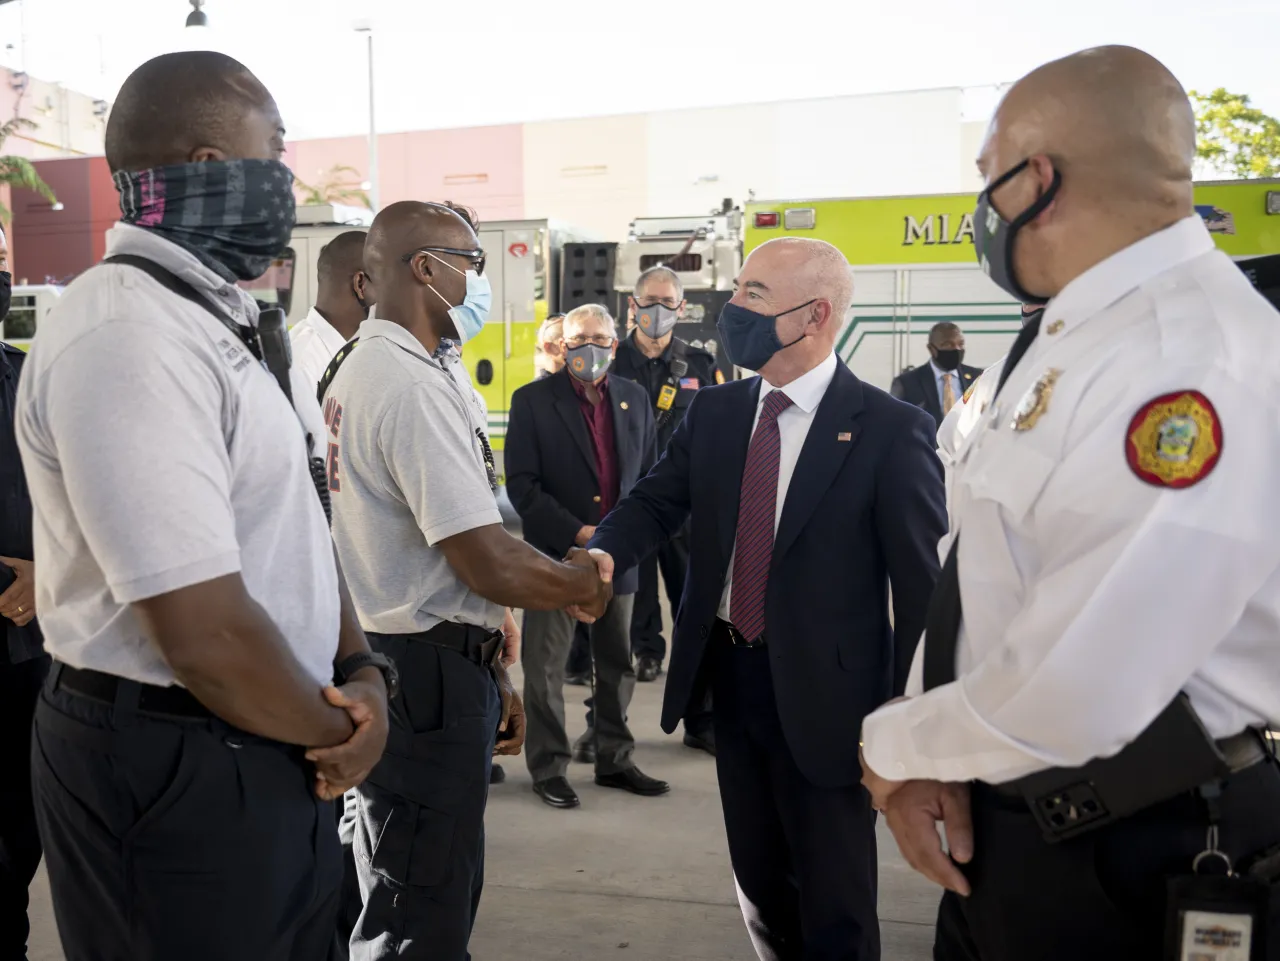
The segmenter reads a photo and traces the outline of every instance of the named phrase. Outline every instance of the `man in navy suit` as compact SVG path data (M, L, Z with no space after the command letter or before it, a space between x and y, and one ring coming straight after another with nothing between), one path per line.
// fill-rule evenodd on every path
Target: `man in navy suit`
M928 364L904 372L893 381L890 392L893 396L922 408L931 415L938 427L955 405L961 401L968 389L982 373L982 369L964 365L965 341L963 333L955 323L942 322L933 326L929 334L928 345L930 360Z
M858 380L832 351L853 295L848 263L835 247L813 239L783 238L765 244L750 255L717 326L732 362L759 371L760 376L700 390L658 464L599 526L589 544L603 577L629 568L691 518L691 556L673 645L662 723L669 734L711 685L716 711L717 765L730 853L742 909L756 952L766 961L872 961L880 956L874 814L860 780L858 748L861 718L903 690L938 568L937 545L946 525L941 465L934 451L934 424L927 415Z
M525 541L556 559L587 543L600 520L654 463L656 441L652 405L643 387L609 373L618 345L613 319L600 305L583 305L565 315L561 343L565 364L559 372L518 389L513 395L505 446L508 493L522 520ZM618 571L612 601L590 631L591 660L594 668L593 710L587 734L572 753L575 758L594 763L596 784L647 796L664 794L669 785L641 773L633 761L634 741L625 719L636 681L630 653L630 628L638 577L633 563ZM580 800L566 778L571 752L565 729L563 690L566 660L574 635L575 621L561 609L525 612L523 657L527 727L526 755L535 793L546 803L557 808L577 807Z

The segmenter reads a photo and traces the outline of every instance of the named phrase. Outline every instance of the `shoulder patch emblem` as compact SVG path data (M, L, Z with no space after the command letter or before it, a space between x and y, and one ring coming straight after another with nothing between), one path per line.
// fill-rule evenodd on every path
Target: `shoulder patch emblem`
M961 403L963 404L968 402L973 392L976 385L976 381L975 384L971 384L965 391L962 396Z
M1128 464L1137 478L1151 485L1178 489L1192 486L1210 474L1219 460L1223 445L1222 426L1213 404L1199 391L1189 390L1162 395L1143 405L1130 422L1125 448Z
M717 384L725 384L725 378L723 372L719 368L715 368L715 379Z

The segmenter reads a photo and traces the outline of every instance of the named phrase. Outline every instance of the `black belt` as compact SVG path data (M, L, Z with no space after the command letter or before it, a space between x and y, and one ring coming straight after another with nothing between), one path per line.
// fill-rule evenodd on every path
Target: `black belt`
M138 688L137 709L138 713L205 719L215 716L187 690L178 686L163 687L138 682L94 670L78 669L62 664L55 664L56 676L53 682L53 690L64 690L79 696L108 705L114 705L122 688L132 685Z
M761 648L766 647L766 635L762 634L754 640L749 640L736 629L730 622L717 618L713 630L712 636L728 640L730 644L736 647L755 648Z
M408 640L425 642L457 652L479 666L491 666L503 650L505 636L500 632L481 627L447 622L442 622L427 631L404 635Z

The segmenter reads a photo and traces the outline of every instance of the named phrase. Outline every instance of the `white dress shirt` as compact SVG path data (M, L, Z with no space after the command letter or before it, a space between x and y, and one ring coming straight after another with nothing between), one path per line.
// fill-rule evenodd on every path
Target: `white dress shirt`
M1275 480L1280 470L1280 318L1213 242L1199 217L1191 217L1110 257L1072 282L1047 307L1039 336L956 454L954 498L963 617L957 655L958 680L922 694L922 643L907 686L911 699L883 707L863 723L864 754L871 769L890 779L1005 782L1047 767L1071 767L1114 754L1137 737L1180 691L1185 692L1211 735L1220 738L1280 720L1280 513L1275 504ZM1202 392L1215 408L1223 439L1217 464L1190 487L1176 488L1145 483L1128 465L1127 454L1158 454L1130 443L1132 425L1153 399L1190 390ZM1030 429L1014 430L1015 412L1033 407L1033 387L1052 369L1060 373L1044 413ZM1212 435L1202 430L1194 443L1207 444Z
M793 404L777 416L780 440L779 469L774 531L776 535L791 480L802 449L817 409L835 375L837 357L832 353L815 367L784 387L776 388L761 377L755 416L752 425L753 436L767 395L774 389L781 389ZM722 620L729 621L730 599L733 564L731 553L718 614Z
M303 320L293 326L290 330L291 347L294 367L300 370L306 377L308 382L318 385L325 371L335 355L346 344L346 340L313 306Z

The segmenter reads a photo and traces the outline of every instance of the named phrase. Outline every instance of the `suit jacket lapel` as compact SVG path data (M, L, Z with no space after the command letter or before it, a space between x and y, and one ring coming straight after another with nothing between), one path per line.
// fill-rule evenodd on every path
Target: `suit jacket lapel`
M636 461L631 426L634 421L630 416L632 412L629 405L625 411L622 406L626 399L618 395L611 389L609 399L614 431L615 448L620 475L625 476L629 467ZM611 376L610 381L611 388L614 380Z
M924 395L924 409L932 415L935 419L940 421L943 416L938 392L939 388L937 377L934 372L932 365L927 362L918 370L919 383Z
M757 376L753 382L743 382L729 416L715 438L717 475L722 485L716 500L718 544L723 562L726 568L733 549L740 505L740 488L758 402L761 379Z
M843 363L839 362L833 379L816 411L790 482L775 541L773 558L775 562L783 556L812 516L823 495L833 483L845 460L858 441L860 428L855 419L862 409L862 385Z
M594 447L576 394L570 381L567 370L555 375L559 380L556 385L556 410L566 424L572 437L597 481L599 477Z

